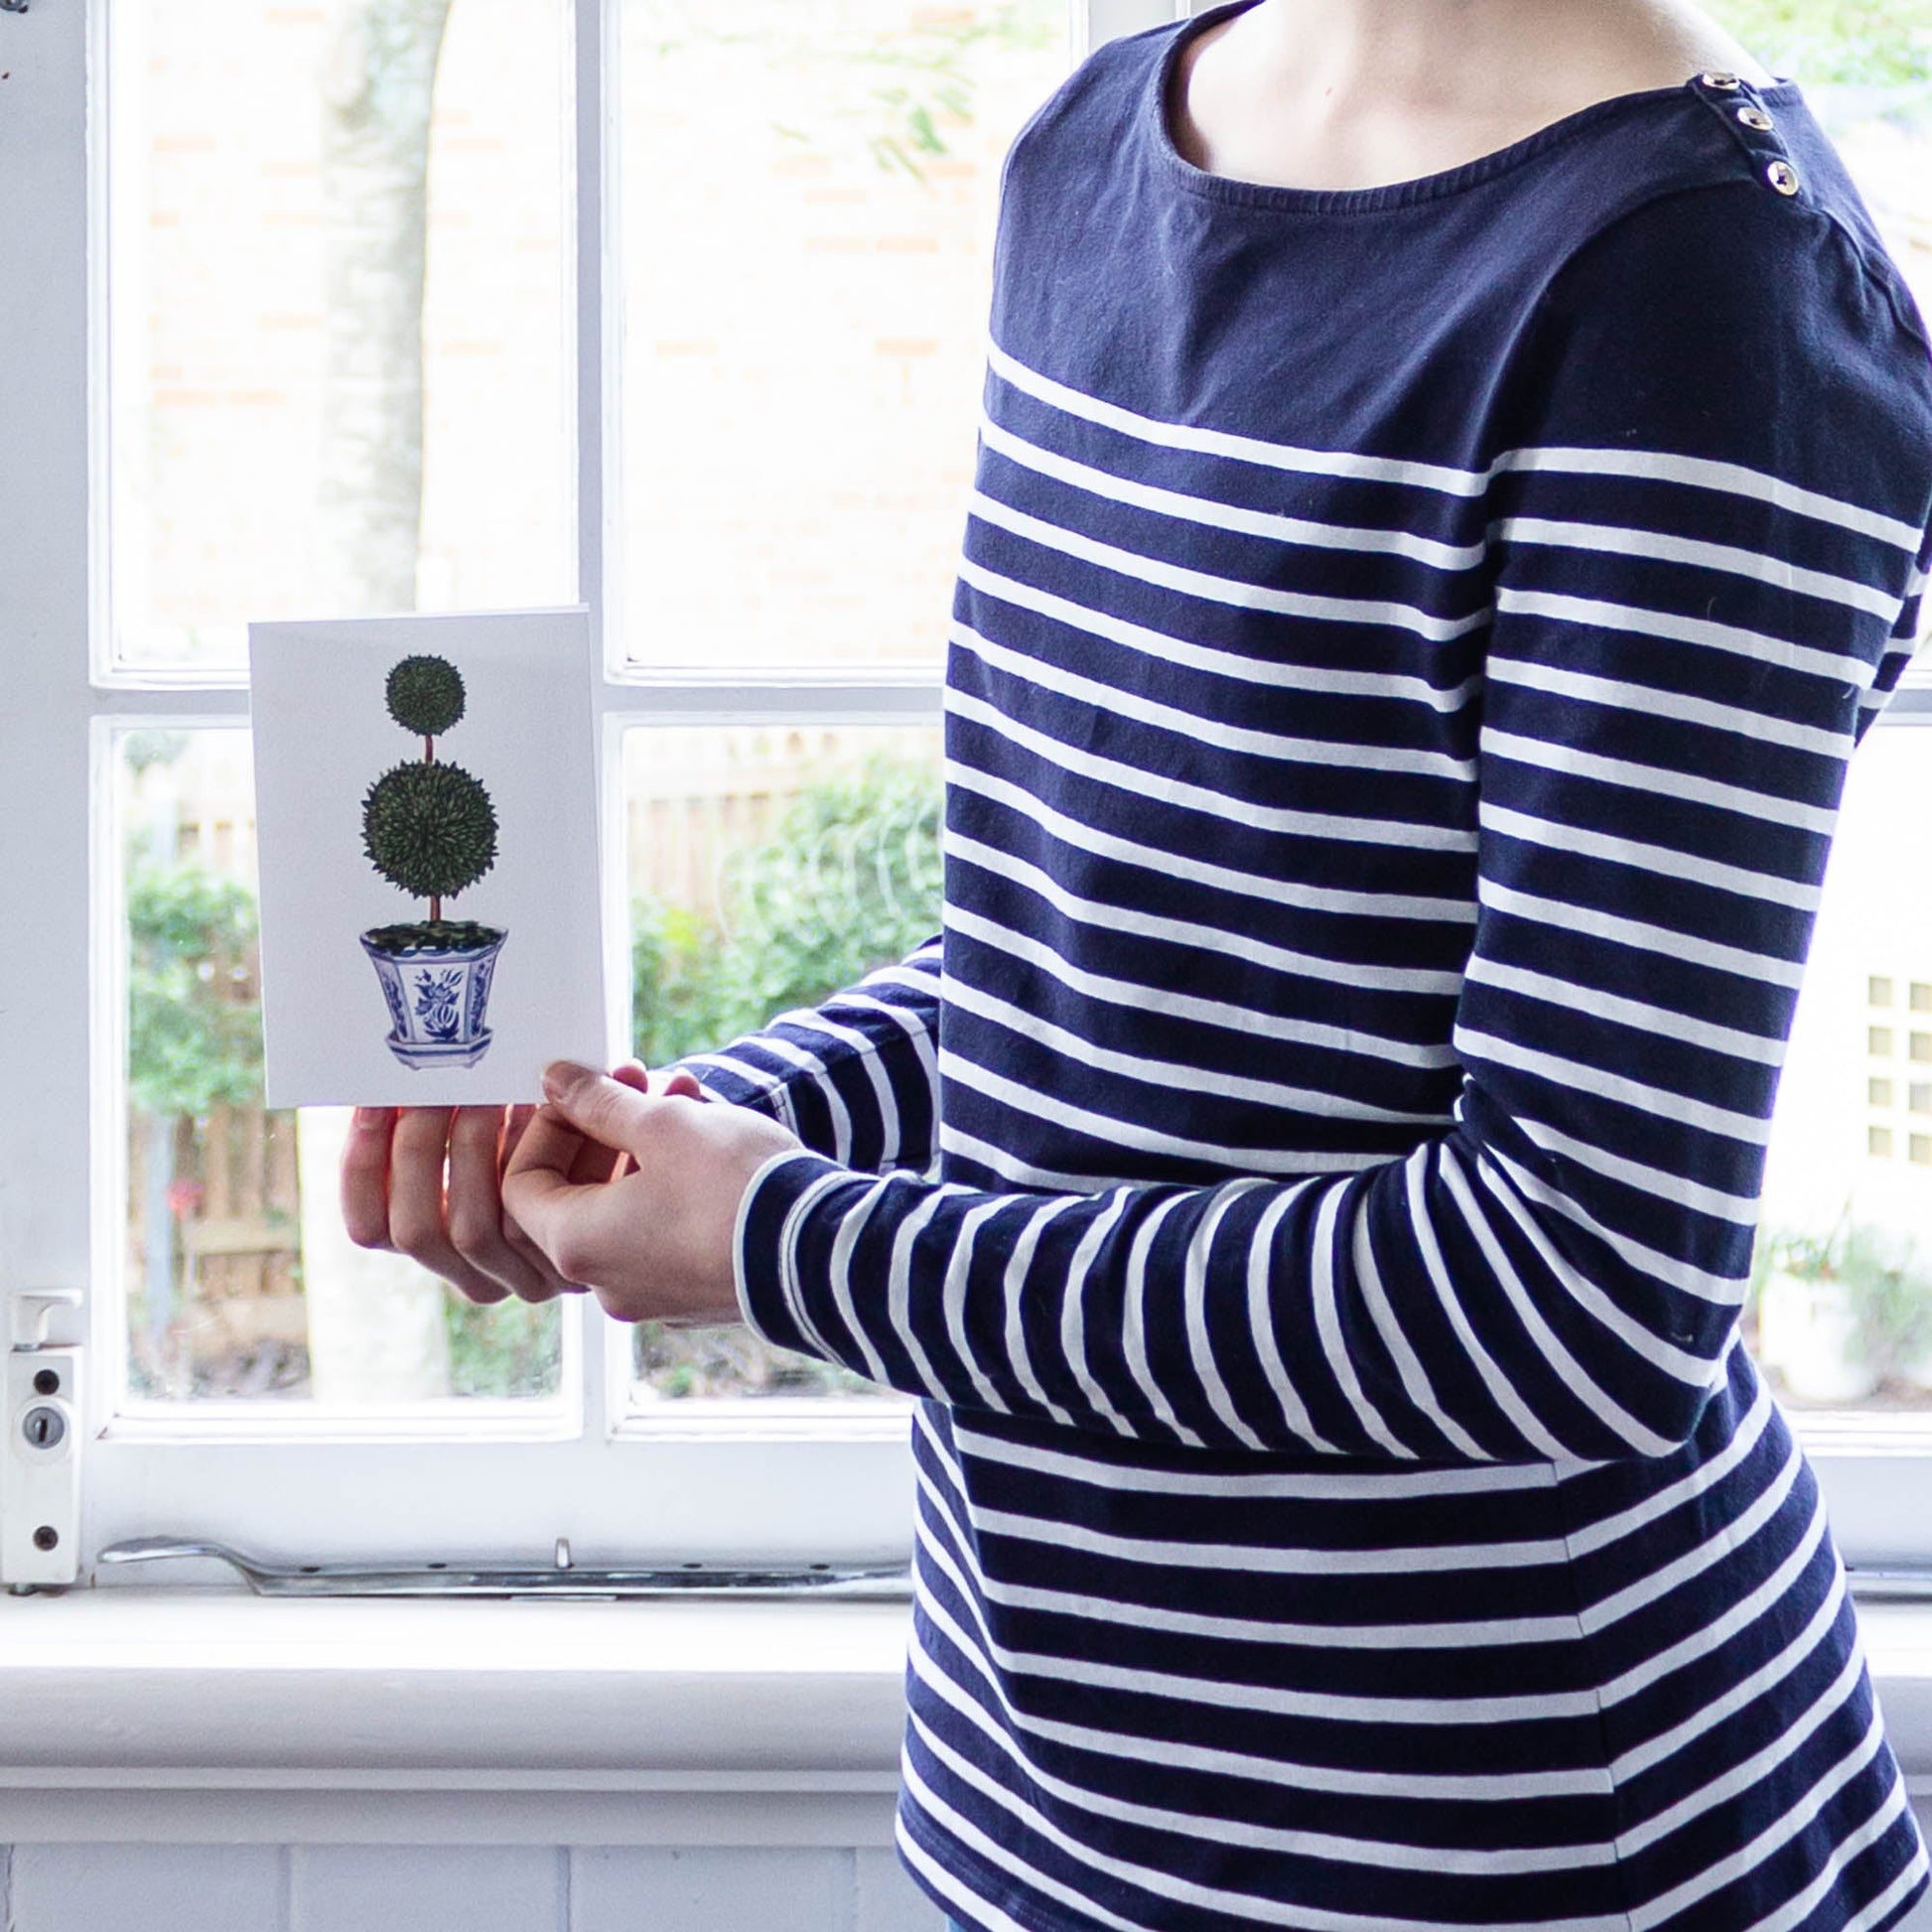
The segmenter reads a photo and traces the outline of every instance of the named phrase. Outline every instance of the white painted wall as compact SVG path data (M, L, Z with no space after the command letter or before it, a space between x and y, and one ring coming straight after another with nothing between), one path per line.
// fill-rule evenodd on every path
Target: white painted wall
M0 1850L0 1924L9 1932L384 1932L401 1925L413 1932L940 1932L943 1918L903 1873L893 1851L878 1847L548 1847L518 1846L25 1844ZM1910 1915L1899 1932L1932 1932L1932 1900ZM1917 1805L1921 1827L1932 1840L1932 1799Z
M0 1923L11 1932L384 1932L405 1926L409 1932L939 1932L944 1918L904 1875L893 1852L884 1848L415 1846L23 1844L0 1852Z

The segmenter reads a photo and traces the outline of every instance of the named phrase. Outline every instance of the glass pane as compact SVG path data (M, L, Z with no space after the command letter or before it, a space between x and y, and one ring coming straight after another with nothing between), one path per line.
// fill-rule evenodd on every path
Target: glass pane
M1913 828L1932 816L1932 729L1898 724L1873 731L1853 761L1824 900L1779 1091L1746 1334L1778 1394L1792 1407L1932 1412L1932 1080L1914 1076L1932 1037L1885 1023L1899 1012L1898 992L1932 984L1932 894L1900 890L1899 862Z
M635 1052L649 1067L719 1046L789 1009L810 1006L912 950L940 929L940 734L933 728L749 729L642 729L626 735L624 759ZM742 1326L678 1329L642 1323L636 1333L637 1398L646 1402L729 1396L782 1397L880 1393L840 1367L769 1347Z
M115 0L110 37L112 584L117 658L127 665L170 668L239 665L249 620L564 603L575 598L572 373L567 346L567 0L330 0L306 7L248 0Z
M137 1399L192 1403L232 1398L406 1410L462 1398L531 1399L559 1394L562 1326L558 1305L476 1307L401 1257L354 1248L343 1230L335 1181L348 1110L267 1111L262 1104L254 822L249 736L244 730L135 731L121 736L113 773L127 920L128 1016L125 1229L119 1286L126 1314L128 1390Z
M972 470L990 291L990 252L1001 163L1014 133L1066 72L1066 0L975 0L941 9L913 0L621 0L625 623L634 659L715 664L931 663L940 659Z

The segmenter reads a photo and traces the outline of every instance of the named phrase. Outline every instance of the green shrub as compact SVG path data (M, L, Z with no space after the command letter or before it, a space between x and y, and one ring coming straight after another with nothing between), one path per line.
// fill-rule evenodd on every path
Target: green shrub
M721 883L726 917L722 929L689 909L642 897L633 902L633 1050L652 1067L718 1045L764 1025L775 1013L814 1003L910 951L939 928L942 878L939 838L943 790L930 763L880 753L855 769L830 772L803 789L764 841L732 855Z
M1774 71L1811 84L1896 85L1932 79L1932 0L1711 0L1710 11Z
M246 1106L263 1094L260 1003L252 996L253 960L258 927L255 900L248 889L189 861L163 866L135 856L130 863L127 890L129 936L129 1083L133 1106L148 1113L199 1116L214 1105ZM247 987L251 997L235 998L237 987Z

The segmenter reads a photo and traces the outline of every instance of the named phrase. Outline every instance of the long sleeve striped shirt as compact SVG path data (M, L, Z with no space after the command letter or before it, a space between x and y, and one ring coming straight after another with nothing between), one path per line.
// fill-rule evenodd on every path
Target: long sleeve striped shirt
M900 965L693 1064L716 1097L772 1111L800 1136L754 1177L734 1240L745 1318L763 1335L916 1396L917 1580L898 1840L910 1871L964 1925L996 1932L1418 1932L1425 1926L1879 1932L1925 1890L1926 1861L1879 1719L1812 1473L1738 1342L1769 1124L1849 759L1912 655L1932 522L1932 360L1922 320L1797 89L1713 77L1602 102L1466 168L1389 189L1314 193L1240 183L1194 169L1172 143L1165 104L1181 37L1249 0L1103 47L1035 113L1007 158L978 461L947 645L944 930Z

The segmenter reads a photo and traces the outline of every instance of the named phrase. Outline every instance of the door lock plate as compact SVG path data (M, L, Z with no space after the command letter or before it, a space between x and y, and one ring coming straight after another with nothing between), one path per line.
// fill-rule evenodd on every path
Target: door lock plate
M49 1322L60 1315L74 1324L80 1305L78 1291L36 1291L13 1296L0 1420L4 1419L6 1441L0 1448L0 1582L15 1591L73 1585L78 1573L81 1433L79 1395L81 1349L77 1341L48 1340Z

